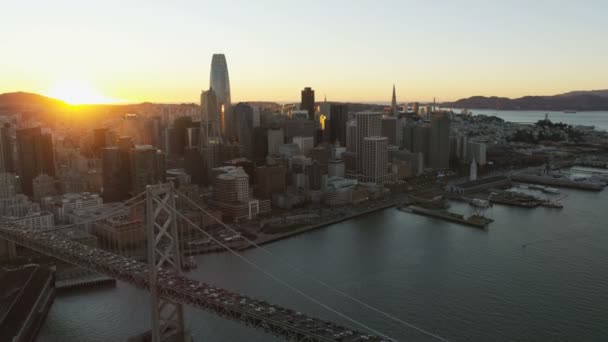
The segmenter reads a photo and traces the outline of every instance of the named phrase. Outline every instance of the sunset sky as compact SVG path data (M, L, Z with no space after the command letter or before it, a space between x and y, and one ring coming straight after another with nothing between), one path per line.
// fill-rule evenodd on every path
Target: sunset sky
M301 88L312 86L320 100L325 94L330 101L390 101L392 85L396 84L399 101L428 100L450 100L473 95L495 95L513 97L530 94L547 95L570 91L608 88L608 0L448 1L361 1L289 1L240 0L236 1L155 1L111 0L101 1L4 1L0 14L0 92L25 91L55 96L77 102L139 101L172 102L197 102L201 90L208 88L212 53L226 53L229 68L233 100L264 100L283 101L298 100Z

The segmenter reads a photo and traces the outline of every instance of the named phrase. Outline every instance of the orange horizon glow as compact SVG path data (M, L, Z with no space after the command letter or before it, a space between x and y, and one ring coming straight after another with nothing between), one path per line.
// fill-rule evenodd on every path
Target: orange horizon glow
M117 103L121 101L105 96L88 82L75 79L67 79L55 82L45 94L50 97L63 101L71 105L96 104L106 104Z

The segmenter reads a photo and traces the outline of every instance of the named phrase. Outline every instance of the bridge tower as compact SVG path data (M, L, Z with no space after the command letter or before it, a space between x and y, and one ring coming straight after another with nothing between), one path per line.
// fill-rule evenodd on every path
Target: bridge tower
M177 225L177 217L175 211L175 193L173 184L169 182L164 184L150 185L146 188L146 232L148 252L148 260L150 272L150 285L152 320L152 342L185 341L183 310L182 305L160 297L158 285L158 269L161 268L182 276L182 263L179 245Z

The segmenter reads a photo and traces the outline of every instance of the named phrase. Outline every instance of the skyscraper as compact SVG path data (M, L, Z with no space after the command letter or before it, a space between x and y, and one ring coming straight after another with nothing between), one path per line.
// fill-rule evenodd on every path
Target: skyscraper
M219 165L219 153L221 141L221 134L219 126L220 110L217 96L214 90L210 88L210 90L201 92L201 127L200 152L203 158L205 174L203 179L210 180L210 170Z
M134 195L143 192L147 185L151 185L165 180L165 165L164 154L155 148L149 145L136 145L131 151L131 162L132 190Z
M393 85L393 89L391 107L391 115L393 116L397 116L397 107L396 94L395 85Z
M348 118L348 106L345 104L331 104L330 107L329 123L330 137L330 142L334 143L338 140L343 147L346 143L346 126Z
M384 116L382 119L382 133L381 135L388 138L388 141L389 145L397 145L397 118L393 116Z
M33 195L33 179L42 174L46 174L52 177L55 177L55 170L52 138L50 134L43 134L40 127L22 129L17 131L17 139L19 151L20 171L22 190L24 194Z
M313 90L309 87L305 87L305 89L301 91L301 102L300 109L308 111L309 119L310 120L314 121L315 117L315 99L314 90Z
M6 123L0 129L0 173L11 173L15 172L15 169L13 157L13 145L12 141L11 134L10 124Z
M219 109L219 122L222 134L226 137L233 137L235 134L234 122L232 112L229 76L226 59L224 54L214 54L212 57L210 76L210 89L214 91L217 97L217 105Z
M357 133L356 142L356 152L358 163L358 167L361 171L362 163L362 151L363 142L366 137L380 137L382 133L382 114L374 112L361 112L356 114Z
M249 159L253 159L253 151L254 113L254 109L249 104L243 103L238 103L234 108L234 114L236 125L236 134L241 150L241 155Z
M361 163L361 174L363 175L362 180L366 182L383 183L387 175L388 151L388 140L386 137L374 136L369 137L365 137L362 144Z
M431 117L431 122L429 146L429 164L430 168L445 169L449 168L450 140L449 134L450 132L450 120L446 113L434 113Z

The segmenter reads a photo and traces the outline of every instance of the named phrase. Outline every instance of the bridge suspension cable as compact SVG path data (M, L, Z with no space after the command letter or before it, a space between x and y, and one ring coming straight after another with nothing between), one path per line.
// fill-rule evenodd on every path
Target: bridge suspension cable
M256 263L243 256L214 237L177 210L176 209L176 214L216 243L237 257L275 281L293 291L312 302L337 315L377 335L392 341L396 341L396 340L358 321L323 303L294 286L279 278L272 273L264 269ZM179 193L179 195L184 196L183 194Z
M302 277L308 278L311 280L335 293L340 295L366 308L384 316L394 321L440 341L446 342L450 342L449 340L434 333L403 320L393 315L364 302L330 285L319 278L309 275L298 267L277 256L269 250L242 235L241 236L242 238L253 246L263 251L267 254L271 256L279 262L298 274ZM232 232L240 235L240 233L219 219L216 218L198 204L177 190L175 190L177 194L183 198L189 203L209 216L216 222ZM225 248L229 248L223 245L221 246ZM210 235L205 232L206 235Z
M143 192L138 195L129 199L129 200L123 202L121 206L116 208L93 219L79 222L62 225L47 226L37 225L33 225L30 227L39 228L44 228L40 230L43 232L50 232L67 229L73 227L79 226L95 222L101 220L109 218L116 215L125 210L129 210L136 206L145 202L145 198L135 203L128 205L127 204L146 194Z

